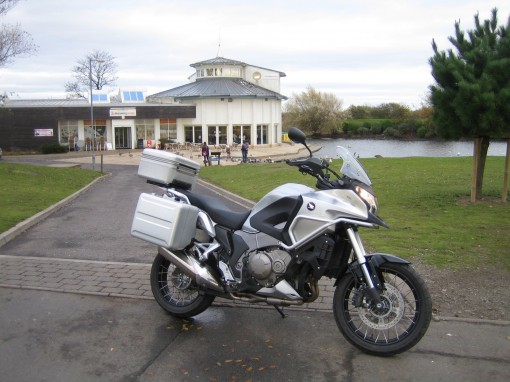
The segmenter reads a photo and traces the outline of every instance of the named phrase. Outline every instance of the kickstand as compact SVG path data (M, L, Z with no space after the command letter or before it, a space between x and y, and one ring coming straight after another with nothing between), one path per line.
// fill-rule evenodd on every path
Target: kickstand
M288 316L285 312L284 314L283 308L281 308L278 306L274 305L274 307L278 312L281 316L282 318L286 318Z

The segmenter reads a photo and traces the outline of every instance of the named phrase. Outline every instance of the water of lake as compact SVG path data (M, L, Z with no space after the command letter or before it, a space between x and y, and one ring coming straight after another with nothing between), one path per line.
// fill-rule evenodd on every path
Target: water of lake
M370 158L379 155L383 157L409 157L413 156L436 157L469 156L473 155L473 141L453 141L447 142L425 141L376 140L350 139L311 139L306 143L323 148L314 155L321 157L325 157L336 158L335 150L336 146L343 146L349 149L350 152L362 158ZM491 142L489 148L488 156L506 156L506 142Z

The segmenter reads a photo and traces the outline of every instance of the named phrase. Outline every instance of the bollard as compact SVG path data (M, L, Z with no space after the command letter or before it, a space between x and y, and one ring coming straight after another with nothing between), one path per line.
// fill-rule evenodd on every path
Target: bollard
M92 157L92 170L95 171L95 162L96 158L94 153Z
M100 172L103 173L103 154L101 154L100 168Z

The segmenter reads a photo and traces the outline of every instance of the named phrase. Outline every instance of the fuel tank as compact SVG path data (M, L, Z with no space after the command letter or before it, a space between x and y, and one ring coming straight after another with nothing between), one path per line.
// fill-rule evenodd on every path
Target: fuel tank
M301 195L314 192L313 188L301 184L287 183L276 188L271 191L262 198L259 201L254 207L243 226L243 231L255 233L260 231L260 230L252 226L251 221L253 217L269 207L270 208L276 208L274 207L283 208L288 207L288 209L293 209L296 201L301 200Z

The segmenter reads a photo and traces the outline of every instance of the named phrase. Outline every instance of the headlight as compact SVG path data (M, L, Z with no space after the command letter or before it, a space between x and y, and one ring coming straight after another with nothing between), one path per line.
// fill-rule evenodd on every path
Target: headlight
M363 188L359 186L356 186L355 189L356 192L360 197L363 200L368 204L370 212L374 214L376 214L377 210L377 198L371 193Z

